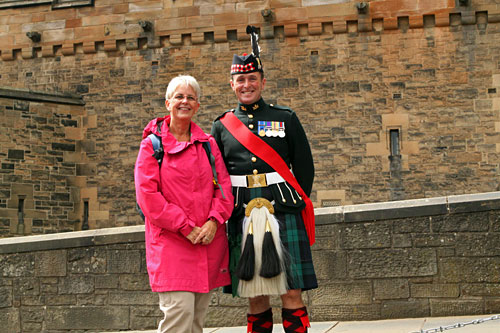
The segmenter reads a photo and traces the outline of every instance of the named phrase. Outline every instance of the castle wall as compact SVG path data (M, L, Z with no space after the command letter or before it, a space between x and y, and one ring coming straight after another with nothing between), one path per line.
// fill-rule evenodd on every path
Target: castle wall
M303 293L312 321L341 321L440 316L476 315L500 313L500 191L470 195L462 195L316 209L316 242L312 247L313 260L320 288ZM94 332L155 329L162 315L158 307L158 296L150 291L145 260L144 226L124 227L0 239L0 320L9 332ZM246 326L247 299L233 297L218 290L212 296L207 316L206 327ZM281 302L278 297L272 297L276 324L280 322Z
M267 79L264 97L267 102L289 106L296 111L309 137L315 161L316 175L312 197L316 207L366 203L494 191L500 189L500 5L495 1L474 0L464 7L457 1L369 1L367 13L359 13L354 1L129 1L100 1L48 2L34 6L20 7L0 5L0 86L7 89L35 91L47 94L74 94L84 101L78 139L92 150L79 155L83 160L70 163L85 164L85 170L70 170L68 178L84 176L88 209L88 224L90 229L141 224L134 207L133 168L144 125L154 117L165 115L164 92L170 79L183 72L196 76L202 87L201 109L195 120L207 133L215 116L235 106L235 98L229 86L229 69L233 54L250 51L250 43L245 31L247 23L260 27L262 58ZM9 158L9 149L31 155L23 137L27 131L10 132L7 117L22 117L21 113L0 105L2 120L0 137L1 183L0 210L4 230L15 230L15 213L4 209L15 209L16 195L30 196L32 184L21 178L27 192L15 194L12 175L23 175L27 161ZM85 217L83 196L71 195L72 221L62 223L61 230L80 230ZM36 43L27 37L27 32L39 32L42 38ZM42 128L45 136L58 141L57 132ZM30 228L45 233L60 228L54 219L54 225L44 229ZM2 104L18 103L14 96L2 98ZM43 112L53 115L52 106L44 103ZM151 29L144 25L140 21L150 21Z

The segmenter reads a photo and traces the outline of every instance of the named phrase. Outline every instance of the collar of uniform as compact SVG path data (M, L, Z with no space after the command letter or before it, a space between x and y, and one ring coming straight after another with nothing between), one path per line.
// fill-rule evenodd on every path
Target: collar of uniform
M260 98L256 103L250 104L243 104L239 102L238 105L238 111L246 113L255 113L265 109L266 104L263 99L264 98Z

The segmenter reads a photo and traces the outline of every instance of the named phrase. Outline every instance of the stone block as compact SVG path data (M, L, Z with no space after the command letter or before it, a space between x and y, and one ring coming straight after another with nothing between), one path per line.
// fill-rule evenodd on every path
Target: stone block
M468 258L442 258L439 260L440 274L440 281L447 283L479 283L483 282L492 283L500 283L500 258L496 257L490 258L484 258L480 257L476 258L470 257Z
M132 290L149 291L150 289L149 279L148 274L126 274L119 276L119 281L120 289L127 290Z
M435 251L431 249L378 249L374 250L359 250L348 255L348 276L352 278L379 278L402 277L432 276L437 273L437 261Z
M473 232L488 231L489 227L489 212L479 212L472 214L455 214L443 216L437 216L432 218L432 225L431 227L433 232L443 233L446 232Z
M410 289L411 297L414 298L447 298L445 297L452 298L456 298L460 295L459 284L439 284L433 283L431 284L411 284Z
M294 37L298 36L298 25L296 24L288 24L284 26L284 33L286 37Z
M392 243L391 238L391 230L392 224L385 222L377 222L373 223L366 223L362 224L358 223L348 224L344 227L340 227L340 248L345 249L385 248L391 247Z
M40 286L38 278L24 277L19 277L14 280L14 286L13 284L14 292L14 297L25 296L36 296L40 295Z
M158 305L158 297L157 293L154 293L150 291L121 291L119 292L110 292L108 297L109 304L114 305L124 305L124 306L128 305L132 306L137 305Z
M314 308L315 306L336 305L350 305L371 304L372 300L372 288L370 282L358 282L354 283L330 283L320 284L319 288L311 291L309 293L311 300L311 304Z
M388 17L383 19L383 30L397 30L398 28L398 21L397 17Z
M65 250L56 250L54 251L45 251L36 253L36 259L35 264L36 276L42 277L55 276L66 276L66 262L67 254Z
M50 294L45 296L45 300L44 305L50 306L67 305L76 305L77 303L77 299L75 295L66 294L64 295L58 295L56 290L56 294Z
M63 295L66 294L89 294L94 292L94 277L91 275L77 275L75 276L69 276L61 280L59 284L59 293Z
M308 309L310 316L315 321L330 321L334 318L339 321L343 321L374 320L380 318L381 308L381 304L369 304L365 305L331 305L315 306Z
M308 31L309 35L320 35L322 32L322 23L318 22L313 22L308 24Z
M461 284L461 295L466 296L464 297L485 296L494 297L500 295L500 284L480 283L473 283L469 284Z
M212 25L216 27L222 27L240 25L245 25L245 30L246 28L246 23L248 22L248 18L246 12L245 14L241 13L233 13L229 12L227 13L221 14L217 14L213 15L213 21L210 22L210 25Z
M408 234L393 234L392 237L392 246L395 248L400 248L411 247L412 245L412 236Z
M455 235L450 233L451 234L421 234L423 235L418 234L413 237L413 243L415 247L421 248L425 248L432 247L439 248L443 246L453 246L456 244Z
M191 41L193 45L198 44L202 44L205 42L204 37L204 33L202 32L193 32L191 35Z
M13 333L17 333L21 332L20 319L20 313L18 308L13 308L1 309L0 307L0 323L2 323L2 327L5 331L6 332Z
M129 306L115 306L103 306L99 307L93 306L84 307L74 306L67 307L53 306L46 307L46 326L48 330L96 330L102 331L107 330L125 330L129 329Z
M0 308L12 307L12 302L13 298L12 291L12 286L0 286Z
M362 18L358 19L357 30L359 32L367 32L372 31L372 20L370 19L360 19Z
M105 40L104 43L104 50L109 52L110 51L116 51L117 49L117 45L116 40Z
M450 14L447 12L443 12L441 13L436 13L435 16L435 26L438 27L449 26L450 24Z
M31 59L35 57L35 53L34 48L30 47L26 48L22 48L21 53L22 58L25 59Z
M485 302L485 313L499 313L500 311L500 299L496 298L498 299L487 299Z
M107 275L96 275L94 284L96 289L114 289L118 288L119 284L119 275L113 274L109 274Z
M333 22L333 33L338 34L342 34L347 32L347 23L345 20L339 19L334 19Z
M410 28L423 28L424 24L423 17L422 15L418 15L416 16L410 16L409 19L409 24Z
M13 50L3 49L1 51L1 57L3 61L11 61L15 59L14 55Z
M381 311L381 318L419 318L428 317L431 313L430 309L430 305L428 300L390 300L382 302Z
M174 34L176 35L170 35L169 38L169 42L170 44L175 46L182 45L182 35L178 34Z
M156 330L158 326L160 320L163 319L163 314L157 305L155 306L135 306L131 308L130 315L130 329L135 330L141 331L148 330Z
M482 300L446 300L430 299L431 316L435 317L456 316L475 315L479 315L484 313L484 304Z
M70 56L75 54L75 48L74 44L70 43L65 43L67 44L63 44L61 49L61 53L66 56Z
M409 285L408 280L404 279L377 279L373 281L373 287L374 299L378 300L395 299L408 298L410 294L409 291Z
M35 253L23 253L21 254L8 254L0 255L0 276L5 277L21 277L34 276L35 272Z
M330 251L324 250L322 251L313 251L313 260L316 274L318 279L324 280L339 279L344 279L347 275L347 260L346 253L341 251Z
M202 28L213 27L215 22L215 18L211 16L201 17L203 16L199 16L197 17L187 17L186 20L186 28L189 29L197 29ZM236 22L232 22L233 25ZM224 25L226 24L221 24Z
M87 274L91 273L94 274L98 274L105 273L107 265L106 260L106 251L101 247L94 247L96 248L88 247L78 247L80 248L69 249L67 253L67 258L68 262L67 266L70 273L75 274Z
M467 233L462 233L457 235L456 250L456 255L459 256L469 257L472 256L489 257L493 257L497 255L500 248L500 233L483 233L479 234Z
M425 216L423 217L410 217L403 219L395 220L393 223L393 227L394 233L419 233L417 234L426 233L430 233L430 224L434 217L429 217Z
M206 317L205 324L206 327L219 327L221 320L228 326L246 326L246 315L247 311L246 307L231 307L213 306L209 306Z
M462 11L461 14L461 24L464 25L471 25L476 24L476 13L473 11Z
M107 250L107 273L139 273L141 266L141 255L140 251L136 250L127 251L125 250Z

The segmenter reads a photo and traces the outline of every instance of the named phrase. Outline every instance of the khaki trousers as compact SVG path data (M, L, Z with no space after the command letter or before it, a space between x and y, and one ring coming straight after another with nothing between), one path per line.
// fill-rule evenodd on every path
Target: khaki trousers
M180 291L173 291L171 292L163 292L159 293L159 303L160 309L164 314L164 318L160 321L157 333L202 333L204 321L210 300L211 292L207 293L199 293Z

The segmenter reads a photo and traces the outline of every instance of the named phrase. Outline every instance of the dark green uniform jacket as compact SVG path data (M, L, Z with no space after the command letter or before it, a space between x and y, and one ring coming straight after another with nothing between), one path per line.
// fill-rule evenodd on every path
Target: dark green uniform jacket
M289 108L265 103L261 98L257 103L250 105L239 104L236 110L225 111L233 112L254 134L258 136L275 150L283 159L291 169L300 185L306 194L310 195L314 177L314 166L310 147L304 130L294 111ZM249 175L255 172L262 173L275 172L270 166L259 158L255 156L236 140L220 121L220 116L214 122L211 132L218 144L230 175ZM278 185L270 185L276 203L274 208L284 213L296 213L306 206L289 184L287 188L282 185L278 190ZM232 216L237 216L243 213L241 209L242 205L238 204ZM239 201L243 200L243 196L239 195ZM288 188L292 190L291 194Z

